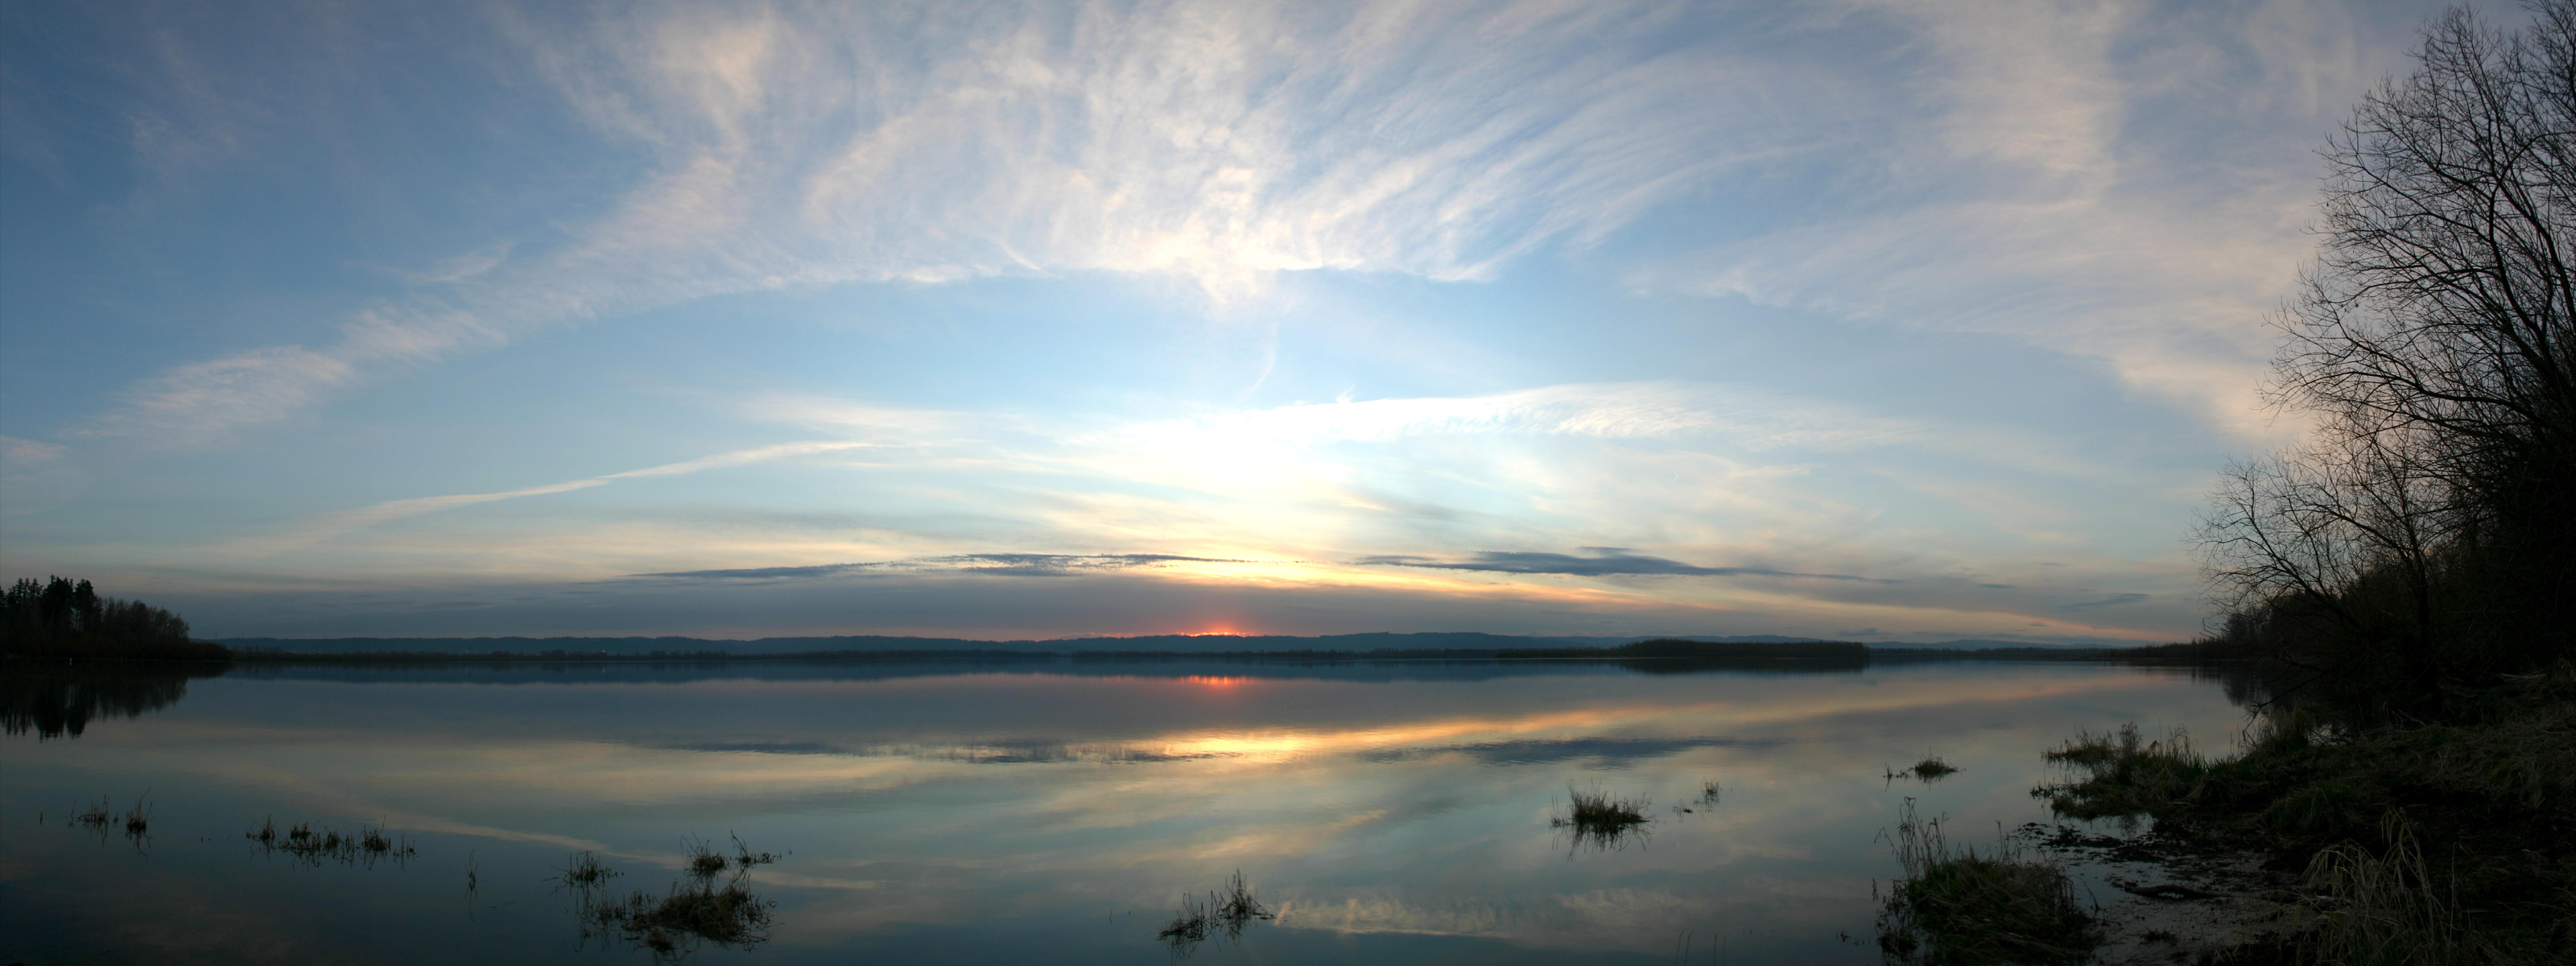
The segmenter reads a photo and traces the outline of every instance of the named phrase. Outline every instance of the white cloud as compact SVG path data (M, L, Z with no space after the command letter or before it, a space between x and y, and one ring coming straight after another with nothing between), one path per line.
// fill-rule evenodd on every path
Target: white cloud
M652 158L648 171L562 246L536 253L513 238L419 274L446 291L380 306L349 320L336 344L271 347L178 368L134 387L87 431L190 442L306 409L392 365L439 359L504 343L533 331L722 293L871 281L942 282L996 275L1097 271L1182 277L1222 308L1264 292L1275 272L1314 269L1399 272L1450 280L1489 278L1503 260L1556 239L1593 240L1736 165L1776 157L1800 140L1766 90L1834 88L1827 70L1710 49L1718 41L1759 49L1722 32L1674 45L1681 5L1547 2L1382 5L1224 4L998 8L862 6L616 7L567 28L502 14L524 55L603 136Z
M174 445L204 444L240 426L263 423L302 410L322 400L327 392L355 384L363 374L348 345L318 352L299 346L272 346L176 367L119 392L118 405L77 430L83 434L143 436Z
M2006 335L2109 364L2126 382L2194 410L2242 441L2274 440L2297 427L2269 421L2254 395L2275 339L2263 319L2288 293L2314 241L2304 233L2315 199L2313 151L2368 80L2355 50L2361 26L2344 10L2292 0L2197 14L2178 27L2137 4L2079 3L1863 4L1912 24L1927 60L1917 79L1928 103L1920 132L1898 128L1870 164L1879 174L1864 195L1808 221L1755 231L1705 251L1637 269L1630 281L1644 289L1724 295L1895 325Z

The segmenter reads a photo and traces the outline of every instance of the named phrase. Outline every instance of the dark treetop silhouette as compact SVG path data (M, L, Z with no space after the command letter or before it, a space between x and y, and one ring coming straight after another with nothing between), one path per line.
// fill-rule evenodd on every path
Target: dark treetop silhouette
M90 581L55 577L44 583L22 578L0 595L0 654L10 658L92 658L226 660L230 653L219 645L191 640L187 622L174 613L144 603L99 596Z

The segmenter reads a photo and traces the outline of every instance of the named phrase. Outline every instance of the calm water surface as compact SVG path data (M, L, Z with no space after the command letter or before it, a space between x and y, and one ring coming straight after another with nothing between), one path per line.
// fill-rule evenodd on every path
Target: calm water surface
M1897 872L1880 834L1908 796L1970 838L2047 816L2027 790L2048 775L2038 753L2080 728L2181 726L2223 751L2243 719L2218 682L2177 670L2049 663L1881 664L1845 673L1649 673L1597 664L1391 664L1312 667L1213 662L1135 664L287 669L185 679L59 682L12 672L0 770L0 961L37 963L626 962L1170 962L1673 962L1687 936L1696 962L1875 962L1872 886ZM770 912L765 942L652 950L618 934L583 936L583 898L684 888L688 844L732 836L782 857L739 880ZM404 861L302 861L244 838L268 820L348 831L375 822L418 850ZM1185 896L1219 888L1238 869L1276 917L1178 950L1158 937ZM1572 787L1647 798L1654 819L1640 835L1599 850L1550 826ZM144 838L66 820L101 797L150 810ZM558 882L571 854L585 849L622 874L591 894ZM1884 776L1931 753L1963 769L1933 784Z

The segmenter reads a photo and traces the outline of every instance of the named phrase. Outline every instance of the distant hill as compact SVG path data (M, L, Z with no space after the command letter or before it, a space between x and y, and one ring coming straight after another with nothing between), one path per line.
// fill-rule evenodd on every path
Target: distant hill
M837 652L940 652L1013 651L1067 653L1157 653L1202 654L1261 652L1412 652L1616 648L1651 640L1677 640L1738 644L1805 643L1824 639L1773 635L1643 635L1618 637L1501 635L1475 632L1379 633L1305 636L1164 635L1004 640L868 635L731 640L684 637L603 637L233 638L216 641L237 651L295 654L541 654L634 656L658 653L744 655ZM1872 648L1892 647L1947 650L2050 647L2033 641L1958 640L1932 643L1870 644Z

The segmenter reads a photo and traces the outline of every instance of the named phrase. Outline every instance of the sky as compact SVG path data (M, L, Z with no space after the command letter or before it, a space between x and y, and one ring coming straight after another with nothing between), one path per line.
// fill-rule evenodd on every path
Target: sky
M2160 642L2192 637L2209 616L2190 535L2225 463L2289 443L2302 424L2261 404L2275 312L2312 251L2320 147L2373 84L2406 70L2428 2L1552 2L6 4L0 26L0 576L72 575L182 612L202 637L905 634L1000 638L1179 633L1783 634L1894 641Z

